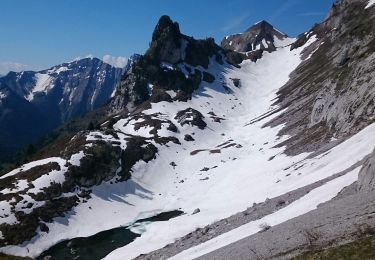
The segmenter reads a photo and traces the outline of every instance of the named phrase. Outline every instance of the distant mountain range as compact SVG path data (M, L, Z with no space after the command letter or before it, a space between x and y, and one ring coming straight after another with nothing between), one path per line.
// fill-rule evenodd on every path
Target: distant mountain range
M122 76L140 56L134 54L128 61L124 68L118 68L110 65L97 58L85 58L54 66L46 70L38 71L11 72L0 78L0 160L6 158L14 151L27 144L34 142L44 134L61 124L69 120L101 106L109 100Z

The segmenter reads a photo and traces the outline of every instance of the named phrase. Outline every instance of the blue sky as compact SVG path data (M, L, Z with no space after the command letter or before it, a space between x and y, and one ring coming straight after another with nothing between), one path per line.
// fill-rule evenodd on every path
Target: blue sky
M0 43L0 74L7 66L20 67L31 69L41 69L90 54L100 58L107 54L118 56L129 56L133 53L143 53L147 48L154 28L160 16L164 14L170 15L172 19L178 21L182 32L197 38L214 37L218 44L225 35L243 31L251 25L260 20L267 20L277 28L292 36L296 36L310 28L313 24L324 19L334 0L199 0L138 0L134 1L126 0L1 0L0 5L1 10L0 21L1 38Z

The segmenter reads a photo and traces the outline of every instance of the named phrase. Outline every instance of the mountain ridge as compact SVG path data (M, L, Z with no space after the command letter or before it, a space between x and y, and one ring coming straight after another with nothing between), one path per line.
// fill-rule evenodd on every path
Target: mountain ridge
M48 198L55 202L43 204L40 208L35 204L28 210L29 214L21 214L18 219L19 223L11 226L12 221L0 227L3 235L8 241L14 244L30 239L41 225L46 234L55 234L49 226L48 230L40 221L41 213L47 223L51 222L54 216L64 217L65 213L85 206L86 197L94 196L91 189L101 185L116 185L128 187L135 185L137 189L144 190L142 185L135 183L132 177L135 173L133 167L140 163L154 163L162 151L173 148L179 150L181 146L191 146L195 143L205 140L204 134L209 128L218 130L225 125L231 114L242 106L240 102L231 109L219 106L222 99L227 104L233 103L232 99L238 99L237 93L246 82L222 75L222 71L227 69L233 71L240 69L238 64L244 61L250 69L255 63L242 54L225 50L214 43L213 39L197 40L183 35L177 30L176 25L167 17L161 17L161 26L156 26L154 40L146 53L123 78L117 92L109 105L109 109L115 105L120 113L110 113L97 130L81 131L63 143L61 147L49 154L49 158L31 162L3 176L10 183L14 183L20 172L41 171L29 181L44 180L32 191L28 188L18 187L13 194L25 193L43 202ZM226 143L222 148L212 149L212 154L221 149L241 149L242 145L228 140L217 132L214 139L206 145L212 146L217 140ZM203 113L199 103L194 105L196 99L209 102L215 101L215 111L206 107ZM185 55L175 55L181 53L181 46L176 43L176 38L187 41ZM22 236L13 237L16 231L27 224L29 233L24 232ZM156 100L158 90L169 95ZM119 107L115 98L127 97ZM198 150L191 152L191 156L202 156ZM162 48L169 44L172 49L167 53ZM41 172L52 171L55 173L49 177ZM228 63L233 57L239 57L238 62ZM18 206L11 206L10 211L19 211ZM296 57L291 63L292 69L298 61ZM289 50L285 49L279 55L287 55ZM166 110L159 105L173 106ZM129 101L136 105L128 108ZM152 92L147 88L153 84ZM49 164L49 168L39 168ZM144 99L140 94L145 93ZM53 180L53 185L48 184ZM69 194L66 198L63 194Z
M366 199L372 190L375 129L372 118L374 94L371 64L374 59L373 38L374 8L365 9L367 2L362 0L351 1L341 0L334 4L327 20L314 27L293 42L288 38L281 39L283 48L256 50L260 55L256 57L218 46L212 39L198 40L180 33L178 23L163 15L155 28L149 49L124 76L112 100L103 108L105 112L96 129L82 130L57 145L46 154L2 176L1 202L5 209L0 215L3 222L0 226L2 250L8 253L37 256L44 250L62 240L82 236L88 236L164 212L178 210L186 213L165 222L156 222L133 228L142 235L131 243L110 253L105 259L178 257L193 258L214 252L212 257L217 257L217 249L226 249L242 238L260 238L264 246L272 238L279 249L241 247L231 254L278 257L285 253L311 249L311 243L322 240L329 243L349 234L364 218L345 218L345 214L358 216L354 211L370 201ZM346 212L340 211L343 229L329 229L333 233L316 235L306 228L329 225L335 209L347 201L353 202ZM246 223L222 233L215 231L216 220L223 220L220 225L230 226L229 217L237 212L236 217L250 216ZM297 222L298 230L281 228ZM79 252L79 247L72 246L73 252ZM223 259L231 249L220 254ZM183 242L175 240L183 237ZM313 213L313 222L309 217Z
M130 69L131 65L140 56L134 55L129 60L127 65L123 68L116 68L104 62L97 58L89 57L60 64L44 70L38 71L10 72L5 76L0 79L0 85L6 86L19 96L18 102L6 102L3 99L2 108L1 125L3 136L8 136L8 138L0 140L0 145L3 151L1 159L10 158L12 153L26 145L35 142L44 135L61 124L103 105L110 99L118 83L121 79L123 73ZM21 118L22 111L16 108L19 104L21 98L30 104L29 113L37 115L45 120L37 124L29 123L25 125L16 124L16 120L11 119ZM12 131L17 129L22 131L17 131L17 136L21 136L18 142L11 142L18 137L12 135ZM7 118L15 122L12 124L6 123ZM4 111L8 111L5 115Z

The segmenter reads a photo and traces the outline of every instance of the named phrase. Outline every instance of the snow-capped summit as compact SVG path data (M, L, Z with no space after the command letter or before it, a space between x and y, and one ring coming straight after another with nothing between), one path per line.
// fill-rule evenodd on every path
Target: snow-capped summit
M56 127L62 123L104 105L110 98L122 76L124 72L130 68L137 56L129 60L129 64L125 64L122 68L115 67L97 58L91 56L88 57L57 65L45 70L35 71L10 72L5 76L0 78L0 86L6 86L8 90L13 94L7 98L3 98L0 114L0 150L3 151L0 155L0 159L26 144L33 142L42 135ZM25 113L21 107L27 108L27 114L33 114L27 118L44 118L40 123L35 124L36 120L27 120L22 122L17 118L22 118ZM22 128L24 133L20 132Z
M273 51L279 46L275 43L277 40L281 41L288 37L287 35L276 29L270 24L266 21L262 20L262 21L256 23L245 31L244 33L235 34L233 35L227 36L222 40L221 45L223 48L228 49L239 52L247 52L257 50L262 50Z
M0 82L6 85L19 95L40 108L49 111L55 111L54 117L59 119L59 121L65 121L71 118L91 110L105 103L109 98L122 74L122 68L117 68L110 65L97 58L91 57L85 58L54 66L48 69L40 71L11 72L6 76L1 78Z

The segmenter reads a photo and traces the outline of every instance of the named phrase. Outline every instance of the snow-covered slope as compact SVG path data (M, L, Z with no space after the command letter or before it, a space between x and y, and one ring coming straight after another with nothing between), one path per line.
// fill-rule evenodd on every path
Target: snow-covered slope
M160 248L195 230L244 210L255 203L260 203L330 177L331 179L297 200L274 212L176 256L176 260L197 257L261 230L264 223L272 226L296 217L314 209L320 204L329 200L356 181L363 161L374 151L375 125L370 121L356 132L337 141L334 137L325 142L325 150L305 152L302 145L299 153L286 154L286 141L293 140L294 136L288 124L296 118L266 126L271 122L284 119L284 115L304 98L314 96L315 92L300 96L292 91L280 94L303 68L312 69L311 61L315 61L324 45L322 41L330 40L331 35L321 38L316 31L298 40L287 38L281 39L273 52L264 52L261 58L254 62L239 54L240 64L232 63L235 53L226 51L209 40L198 41L181 34L177 23L163 16L156 27L150 49L123 79L110 105L109 114L96 131L81 131L72 138L56 145L49 157L21 166L1 178L1 203L6 212L0 213L1 251L12 254L36 256L59 241L75 237L90 236L101 231L132 224L138 219L173 210L183 210L185 214L165 222L142 223L135 231L142 234L131 243L110 253L105 259L130 259ZM282 95L294 97L294 103L282 104Z
M375 0L369 0L369 1L366 7L365 6L366 9L370 7L375 4Z
M285 178L283 169L306 157L289 158L281 154L283 149L271 149L278 141L278 128L261 129L262 123L247 125L253 119L273 109L271 105L277 89L288 81L288 75L301 63L300 54L303 48L291 52L287 47L266 55L256 63L249 61L244 61L239 69L227 64L221 65L212 60L207 70L199 68L213 75L216 80L212 83L203 82L190 101L184 102L166 102L152 103L151 108L143 111L142 114L149 115L156 120L166 120L156 132L157 137L177 137L181 144L168 143L168 146L150 142L159 149L155 159L147 163L140 161L133 166L132 178L129 182L113 184L111 180L93 188L91 200L72 209L75 213L66 218L70 225L59 224L59 220L47 225L50 231L22 248L30 250L35 255L59 240L79 236L87 236L103 230L130 223L142 215L181 208L187 214L169 223L170 234L160 233L156 237L154 224L147 227L147 232L131 246L129 258L167 244L199 226L203 226L215 220L226 217L245 208L249 205L286 192L299 186L293 178ZM120 119L113 126L118 138L97 132L86 133L86 141L101 140L118 141L123 149L127 148L126 135L131 135L152 138L153 124L146 121L144 117ZM188 123L182 126L176 115L187 108L192 108L201 113L207 126L202 129ZM19 253L22 247L8 247L9 253ZM169 121L178 128L176 132L168 131ZM278 155L266 169L262 166L268 163L268 158ZM323 172L321 176L317 175L309 181L314 181L327 176ZM267 77L271 71L280 71L276 77ZM185 135L191 135L195 141L183 141ZM234 84L232 79L238 79L241 85L238 89ZM201 213L191 216L195 208L200 208ZM120 199L104 199L115 195ZM294 40L286 39L285 46ZM300 181L300 185L306 185L307 181ZM262 176L262 182L254 181ZM149 244L151 236L154 240ZM85 222L91 225L81 225ZM189 121L188 115L184 120Z
M195 259L213 251L228 245L259 232L262 232L266 226L271 227L296 217L304 214L317 208L318 205L334 198L343 188L355 182L358 178L359 167L343 176L335 179L315 189L303 197L284 208L262 218L244 225L225 233L197 246L184 251L168 259ZM113 258L119 259L129 252L121 252L118 250L119 255ZM115 255L116 251L112 254Z

